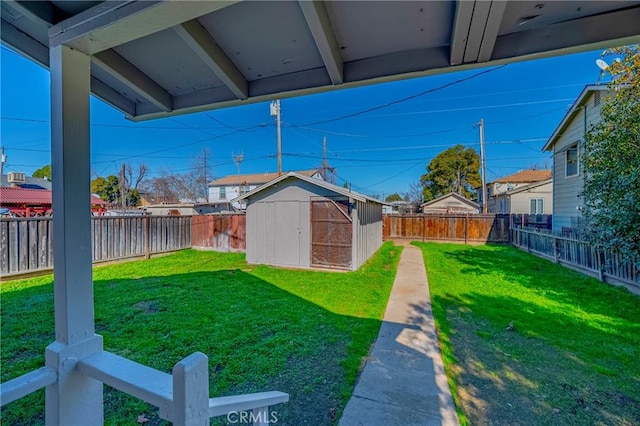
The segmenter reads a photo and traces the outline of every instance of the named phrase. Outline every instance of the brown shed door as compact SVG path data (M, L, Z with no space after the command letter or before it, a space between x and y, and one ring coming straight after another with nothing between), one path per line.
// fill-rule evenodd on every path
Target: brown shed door
M342 202L323 199L325 200L311 200L311 266L344 268L349 269L351 265L352 255L352 223L350 218L348 205Z

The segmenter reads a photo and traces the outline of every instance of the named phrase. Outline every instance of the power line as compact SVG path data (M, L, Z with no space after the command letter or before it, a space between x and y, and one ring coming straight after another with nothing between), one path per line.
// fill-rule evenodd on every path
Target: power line
M343 120L344 119L351 118L398 104L447 88L478 77L482 75L494 72L505 67L507 64L479 72L467 77L461 78L456 80L434 88L426 90L416 94L380 105L353 113L325 120L315 122L306 124L307 126L311 126Z

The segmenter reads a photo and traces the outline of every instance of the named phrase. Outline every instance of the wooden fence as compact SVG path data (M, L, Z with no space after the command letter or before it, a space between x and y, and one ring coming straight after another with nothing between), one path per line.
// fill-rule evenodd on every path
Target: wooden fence
M235 251L242 252L246 251L246 214L214 214L210 215L193 216L192 221L192 246L196 248L201 248L210 249L218 251Z
M640 271L632 262L626 261L618 254L609 249L570 237L557 235L547 232L540 232L514 227L511 231L511 243L515 246L529 252L588 274L597 278L604 282L625 284L640 291Z
M108 261L168 252L191 247L191 216L170 217L166 216L129 217L117 216L115 217L92 217L92 231L93 241L92 252L94 262ZM52 269L53 265L53 219L49 218L16 218L0 219L0 275L5 276Z
M409 239L427 241L474 242L486 242L509 243L509 215L479 214L472 215L458 214L391 214L383 217L383 239Z

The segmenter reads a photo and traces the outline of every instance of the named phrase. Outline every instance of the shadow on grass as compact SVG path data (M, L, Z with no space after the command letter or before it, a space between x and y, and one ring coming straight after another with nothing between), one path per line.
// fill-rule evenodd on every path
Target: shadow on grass
M282 425L329 424L336 422L346 402L345 395L350 394L357 370L377 334L381 321L336 314L294 295L242 270L235 269L147 277L95 281L96 332L104 336L104 349L169 373L174 364L195 351L201 351L209 357L210 396L220 396L274 390L290 393L290 402L273 407ZM3 294L2 353L2 382L44 365L44 347L54 340L53 300L52 286ZM107 424L135 424L138 415L144 413L152 420L148 424L161 424L156 409L122 393L105 388L105 418ZM44 392L40 391L2 408L2 421L6 424L43 424Z
M492 246L483 248L437 248L432 252L434 273L431 282L433 307L449 375L456 384L456 401L468 417L470 424L640 424L640 347L637 342L640 331L640 305L637 297L624 289L603 284L583 275L509 247ZM513 323L513 330L506 329Z

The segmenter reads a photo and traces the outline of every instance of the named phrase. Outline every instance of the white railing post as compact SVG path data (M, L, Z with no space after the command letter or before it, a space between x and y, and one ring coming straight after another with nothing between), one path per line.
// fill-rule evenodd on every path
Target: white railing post
M89 110L90 82L90 60L89 56L66 46L56 45L50 47L51 105L51 129L53 188L54 275L55 341L46 350L46 365L58 371L58 381L46 387L46 411L45 422L49 425L103 425L103 387L101 382L81 374L74 368L80 358L102 350L102 337L95 335L92 271L91 210L90 201L90 133Z
M173 378L173 404L171 416L171 420L175 426L204 426L209 425L209 400L208 361L207 356L200 352L196 352L179 362L175 365L172 372Z

